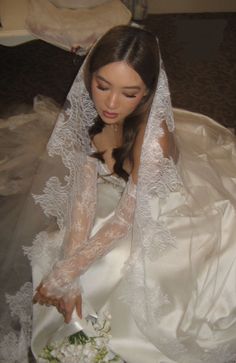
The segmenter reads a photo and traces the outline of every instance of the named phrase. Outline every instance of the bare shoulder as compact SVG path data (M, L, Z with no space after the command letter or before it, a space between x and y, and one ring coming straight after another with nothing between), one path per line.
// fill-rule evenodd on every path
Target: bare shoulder
M146 123L142 124L137 135L133 151L134 165L132 172L132 178L135 184L137 184L138 176L138 170L139 170L141 154L145 131L146 127ZM169 156L173 156L175 160L175 156L176 151L175 144L172 133L170 133L168 129L165 121L163 121L162 125L163 133L162 137L159 138L158 142L161 147L163 152L163 156L168 158Z

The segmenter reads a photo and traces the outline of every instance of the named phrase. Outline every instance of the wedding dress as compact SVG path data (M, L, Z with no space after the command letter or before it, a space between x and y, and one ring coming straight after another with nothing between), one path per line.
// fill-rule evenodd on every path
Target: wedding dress
M236 361L236 257L235 234L236 206L236 140L232 133L206 116L182 110L175 109L173 119L169 98L167 82L162 68L156 94L145 134L138 185L133 185L131 178L126 184L122 179L111 175L105 164L88 156L92 149L85 132L94 116L81 79L82 69L77 77L67 100L67 107L61 114L51 137L48 149L50 157L47 161L40 153L40 159L50 163L48 168L52 175L42 194L34 194L35 201L42 206L46 214L54 223L53 228L47 228L36 236L32 246L24 249L32 263L34 289L49 272L50 279L45 279L46 285L59 295L71 291L81 290L83 297L83 320L74 313L70 324L64 324L62 315L53 307L34 305L31 349L36 358L49 342L71 335L82 328L86 334L87 324L85 316L97 314L106 307L112 317L109 347L128 363L230 363ZM170 134L175 130L175 140L180 155L175 163L170 153L166 158L156 140L163 134L162 123L164 118ZM68 173L56 178L52 169L51 158L61 156ZM68 238L68 230L83 235L80 247L64 243ZM26 317L14 298L7 296L12 310L26 322ZM13 344L12 335L7 334L1 346L3 357L9 357L7 344ZM85 125L75 126L72 119L77 120L80 112L84 113ZM21 335L16 344L18 352L26 339ZM83 208L74 208L74 202L78 197ZM19 194L21 186L15 177L15 189ZM78 216L86 217L82 226L77 223ZM57 206L57 227L55 223L55 201ZM31 289L28 285L22 290L22 294ZM80 278L72 276L77 268ZM55 109L50 115L53 121L56 114ZM75 134L77 147L72 149ZM68 205L68 190L72 191ZM78 106L78 98L85 102ZM77 175L77 167L84 172ZM56 263L56 267L51 272L51 266ZM64 256L60 255L63 244ZM58 276L57 267L62 273Z

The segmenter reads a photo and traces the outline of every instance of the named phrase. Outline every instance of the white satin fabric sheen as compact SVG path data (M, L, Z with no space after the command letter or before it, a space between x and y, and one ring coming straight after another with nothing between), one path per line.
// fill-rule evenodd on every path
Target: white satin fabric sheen
M182 110L175 110L176 132L176 139L180 154L177 166L183 183L179 190L172 192L166 199L152 198L152 217L166 224L175 238L175 244L156 260L150 261L146 273L156 281L166 299L162 304L162 312L157 322L159 337L151 329L144 336L139 327L139 321L135 321L131 310L122 300L124 290L122 277L124 265L130 255L130 234L122 240L105 256L95 262L81 278L81 283L83 290L83 317L87 314L95 314L106 306L112 314L112 336L110 347L128 363L198 363L202 362L219 363L232 362L236 357L236 253L235 236L236 206L236 142L233 134L207 117ZM85 319L79 319L74 311L71 323L67 325L63 323L63 317L52 307L46 307L36 304L34 308L32 350L36 357L50 340L62 338L83 328L86 334L87 325ZM98 178L98 199L93 234L100 228L113 213L123 191L124 183L117 178L112 177ZM179 342L186 348L185 360L176 361L169 357L178 347ZM33 270L34 289L43 278L35 260ZM170 355L158 348L160 340L169 342Z

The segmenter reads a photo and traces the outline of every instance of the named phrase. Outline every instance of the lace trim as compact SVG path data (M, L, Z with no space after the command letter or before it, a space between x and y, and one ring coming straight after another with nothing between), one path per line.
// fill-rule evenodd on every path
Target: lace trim
M80 289L79 282L79 278L90 266L97 259L110 251L116 241L127 235L132 225L132 223L135 206L136 185L130 179L116 208L115 212L97 232L94 236L88 239L81 248L75 249L73 254L68 254L65 256L54 265L52 270L47 277L43 280L43 284L50 293L51 295L59 297L74 294L76 295Z
M21 288L16 295L12 295L6 294L6 301L10 308L11 316L17 320L17 322L21 329L22 330L18 331L11 329L11 331L4 336L0 344L1 362L6 363L15 363L17 362L28 363L28 352L30 345L31 337L32 315L32 284L27 281Z
M146 257L152 262L156 260L168 251L171 247L175 247L176 245L176 240L174 236L173 236L165 225L159 221L154 221L150 223L149 222L146 233L144 234L143 243L143 249Z
M51 266L59 259L65 231L63 228L60 232L59 230L49 233L45 231L39 233L34 240L31 247L27 247L23 246L24 255L26 255L30 261L32 266L37 265L41 270L43 274L47 273L51 270Z
M145 133L141 157L137 190L137 195L132 236L131 256L125 268L124 282L125 286L122 298L130 307L135 320L143 333L152 341L158 342L158 349L169 357L182 363L218 362L222 363L225 359L229 361L235 358L232 346L220 346L209 352L203 352L203 348L197 346L196 341L190 343L186 336L183 342L179 336L172 340L168 335L158 331L158 323L163 315L171 309L170 297L165 293L161 286L156 285L154 281L147 282L147 263L154 262L164 253L175 246L175 240L167 226L158 219L153 218L151 209L152 203L155 199L159 202L181 187L181 180L171 155L165 158L158 140L164 135L163 123L165 122L170 133L174 131L174 123L167 78L161 61L161 66L158 83ZM64 111L60 115L56 126L49 143L48 150L50 156L60 156L67 173L62 182L55 176L48 180L42 196L35 196L35 201L41 205L46 215L56 217L60 230L66 226L70 228L74 221L71 219L74 200L84 188L84 176L82 172L87 156L91 151L90 140L88 136L88 129L93 122L96 112L83 82L83 67L82 67L68 96ZM109 229L105 229L104 233L91 241L96 243L94 250L89 249L89 243L85 244L83 252L78 254L80 260L71 257L65 275L65 282L71 283L67 274L75 271L79 273L88 267L89 263L108 251L112 246L111 240L120 236L123 227L126 232L131 215L128 202L124 201L127 205L127 210L123 209L113 225L117 228L117 234ZM28 255L35 256L36 252L32 250ZM46 253L45 246L42 246L43 254Z
M13 332L10 332L10 333L4 336L3 339L0 344L0 353L1 363L17 363L19 362L24 363L28 363L28 346L24 334L20 333L20 336Z
M35 202L40 204L44 212L47 217L52 216L57 218L57 222L60 229L67 225L67 227L73 223L70 220L74 199L84 182L82 173L78 173L83 167L87 157L91 152L91 144L88 135L88 130L92 124L97 114L83 81L83 70L84 66L82 66L78 74L68 95L64 106L64 110L60 113L55 127L52 134L47 147L49 156L60 156L64 167L68 173L64 178L62 183L58 177L52 176L47 182L42 195L33 195ZM73 195L72 199L68 196Z
M32 318L31 320L32 314L32 284L28 282L26 282L16 294L16 295L11 296L13 295L6 294L6 301L9 306L11 313L12 316L18 318L21 324L25 337L27 337L29 345L30 344L31 324Z

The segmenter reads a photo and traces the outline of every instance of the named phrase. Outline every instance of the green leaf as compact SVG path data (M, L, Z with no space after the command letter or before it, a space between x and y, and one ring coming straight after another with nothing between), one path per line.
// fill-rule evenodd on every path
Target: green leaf
M78 332L70 336L69 336L68 340L70 344L74 345L78 344L79 345L85 345L89 340L89 339L85 333L82 330Z

